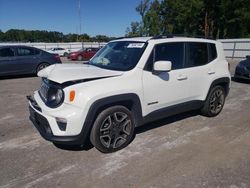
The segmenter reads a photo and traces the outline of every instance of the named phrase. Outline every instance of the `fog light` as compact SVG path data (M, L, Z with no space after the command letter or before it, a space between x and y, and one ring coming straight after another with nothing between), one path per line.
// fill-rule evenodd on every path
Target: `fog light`
M65 131L66 129L67 124L67 120L63 118L58 118L57 116L56 121L57 123L59 128L61 131Z

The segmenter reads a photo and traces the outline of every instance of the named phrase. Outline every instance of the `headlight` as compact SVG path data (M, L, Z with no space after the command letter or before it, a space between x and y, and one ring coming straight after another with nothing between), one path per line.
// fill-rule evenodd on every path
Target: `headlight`
M47 99L46 104L47 105L50 107L55 108L59 106L63 103L64 99L64 93L62 89L60 88L49 87L51 88L48 91Z
M51 83L51 81L46 80L48 79L43 79L40 90L39 91L40 96L44 102L48 107L55 108L59 106L63 103L64 99L64 94L63 89L59 86L61 85Z

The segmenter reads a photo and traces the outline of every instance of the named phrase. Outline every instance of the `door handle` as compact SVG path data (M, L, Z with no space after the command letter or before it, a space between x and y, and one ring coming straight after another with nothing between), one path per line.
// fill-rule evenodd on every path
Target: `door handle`
M215 74L215 71L208 71L209 76L210 75Z
M177 80L182 81L183 80L187 80L187 76L185 75L179 75L177 78Z

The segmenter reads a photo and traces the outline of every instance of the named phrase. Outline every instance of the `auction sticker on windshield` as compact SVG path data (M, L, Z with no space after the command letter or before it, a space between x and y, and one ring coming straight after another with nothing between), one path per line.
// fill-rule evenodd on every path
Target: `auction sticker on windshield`
M145 43L131 43L126 47L129 48L143 48Z

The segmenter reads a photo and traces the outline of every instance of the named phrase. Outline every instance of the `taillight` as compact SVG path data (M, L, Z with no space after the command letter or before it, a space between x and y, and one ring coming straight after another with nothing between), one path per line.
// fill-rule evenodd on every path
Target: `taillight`
M55 60L61 62L60 56L57 54L55 54L54 57Z

